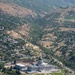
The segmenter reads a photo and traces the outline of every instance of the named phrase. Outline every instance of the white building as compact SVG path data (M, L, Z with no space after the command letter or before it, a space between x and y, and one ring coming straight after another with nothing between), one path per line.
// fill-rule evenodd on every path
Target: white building
M30 73L39 72L46 72L59 71L59 69L55 69L53 65L49 65L48 63L43 62L43 61L42 57L39 57L38 62L35 64L31 64L26 67L25 65L17 63L15 66L15 69L20 70L24 72Z
M14 68L18 70L21 70L25 68L25 65L21 64L22 63L17 63Z
M47 63L43 62L42 57L39 57L38 62L36 64L30 65L27 67L27 71L30 72L37 72L48 71L52 70L52 65L50 65Z

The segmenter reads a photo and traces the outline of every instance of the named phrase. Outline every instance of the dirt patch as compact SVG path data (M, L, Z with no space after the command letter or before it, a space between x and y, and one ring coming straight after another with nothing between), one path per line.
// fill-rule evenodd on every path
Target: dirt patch
M7 31L7 35L8 34L14 38L17 39L18 38L22 38L21 35L16 32L12 30L11 31Z
M60 31L75 31L75 28L66 28L62 27L61 29L60 27Z

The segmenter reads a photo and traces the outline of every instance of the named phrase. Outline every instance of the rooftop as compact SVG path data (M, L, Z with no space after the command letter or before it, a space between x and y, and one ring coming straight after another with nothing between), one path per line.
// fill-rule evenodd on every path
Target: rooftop
M20 63L18 63L15 65L24 67L26 66Z

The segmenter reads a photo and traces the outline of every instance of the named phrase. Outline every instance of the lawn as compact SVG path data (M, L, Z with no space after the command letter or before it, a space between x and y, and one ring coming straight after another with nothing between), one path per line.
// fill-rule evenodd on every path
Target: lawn
M61 73L51 73L51 75L64 75Z

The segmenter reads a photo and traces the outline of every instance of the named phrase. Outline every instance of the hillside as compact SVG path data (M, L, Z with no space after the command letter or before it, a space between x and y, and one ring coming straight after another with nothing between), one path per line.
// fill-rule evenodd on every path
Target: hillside
M20 0L0 0L0 60L6 62L14 62L15 60L18 61L24 61L29 59L32 62L33 61L42 53L43 58L47 60L47 62L58 66L60 69L61 65L58 63L61 63L66 66L74 70L75 70L75 34L75 7L73 7L75 2L74 0L54 0L35 0ZM42 14L44 14L44 16L38 16ZM56 9L59 8L58 10ZM36 58L34 58L35 56ZM26 59L27 57L28 59ZM54 10L55 9L57 10Z
M9 4L1 1L0 4L0 58L1 56L0 60L3 61L7 62L11 61L10 62L15 60L19 60L20 58L24 58L25 56L28 57L33 56L31 57L36 56L37 58L37 55L41 52L43 52L39 47L34 44L33 44L29 41L30 37L30 33L32 29L31 25L32 27L31 21L35 19L33 18L36 18L37 14L33 11L29 9L22 7L12 3L13 4Z
M18 5L32 10L39 14L40 13L44 13L44 14L48 12L58 8L61 7L74 6L75 6L74 3L75 5L75 0L62 0L64 1L60 0L38 0L40 1L36 0L0 0L0 1L5 3L12 4L13 3Z
M19 6L15 4L9 4L0 2L0 13L8 14L13 16L24 17L29 15L34 17L35 15L36 17L36 13L29 9L22 7Z
M36 22L41 26L42 26L44 30L43 29L42 35L40 39L37 43L46 48L49 49L50 52L57 58L61 61L67 66L75 70L75 63L74 65L75 57L75 42L74 44L75 40L75 8L73 7L69 7L71 8L61 9L57 10L52 12L53 13L48 14L44 17L42 19L38 19L34 22Z

